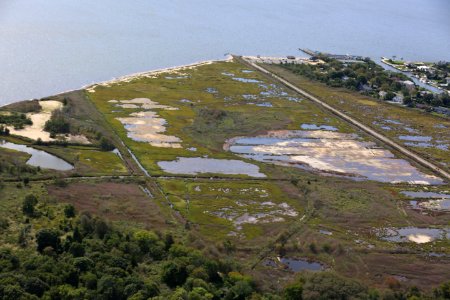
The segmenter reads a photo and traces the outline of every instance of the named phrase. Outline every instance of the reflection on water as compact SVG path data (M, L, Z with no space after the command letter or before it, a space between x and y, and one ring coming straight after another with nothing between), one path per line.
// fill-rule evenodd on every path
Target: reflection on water
M418 142L428 142L432 140L432 137L426 136L399 136L399 139L404 140Z
M271 259L267 259L262 263L266 266L275 267L273 268L280 267L286 268L294 272L299 272L307 270L310 271L321 271L325 269L324 265L318 262L309 261L305 259L298 259L283 257L277 257L277 260Z
M380 238L387 241L396 242L412 242L420 244L427 243L431 242L435 240L442 240L450 238L450 228L430 228L408 227L404 227L402 228L385 228L378 231L377 233Z
M315 124L307 124L305 123L300 125L301 129L306 130L323 130L332 131L336 131L338 130L336 127L327 125L319 125L319 126Z
M409 202L413 209L423 209L437 211L450 211L450 194L432 192L416 191L402 191L401 194L405 195L411 198L422 199L431 199L429 200L413 200Z
M185 157L181 157L173 161L162 161L158 162L158 166L162 168L165 172L173 174L185 174L196 175L202 173L211 173L222 174L237 175L241 174L253 177L266 177L264 174L259 172L259 167L255 165L238 160L218 159L195 157L191 158Z
M434 192L414 191L401 191L400 193L409 197L416 198L431 198L442 199L447 198L445 199L450 199L450 194L438 193Z
M55 156L44 151L38 150L28 146L7 142L3 140L0 140L0 147L14 150L31 154L31 157L26 163L32 166L39 167L47 169L52 169L62 171L66 171L71 170L75 167L63 160Z
M129 109L141 109L141 111L131 113L128 117L117 118L124 126L128 132L127 136L135 141L147 142L151 145L156 147L177 148L181 148L181 139L175 136L165 135L167 121L159 116L156 112L150 110L152 109L171 110L177 110L177 108L159 104L147 98L137 98L129 100L112 100L108 101L118 107Z
M358 178L392 183L405 182L417 184L439 184L443 181L436 176L424 174L405 160L396 158L389 150L379 148L373 142L365 142L358 139L357 135L326 131L320 131L283 130L281 131L272 131L267 134L254 137L238 137L227 141L224 148L243 157L259 161L287 166L321 171L333 174L351 176Z

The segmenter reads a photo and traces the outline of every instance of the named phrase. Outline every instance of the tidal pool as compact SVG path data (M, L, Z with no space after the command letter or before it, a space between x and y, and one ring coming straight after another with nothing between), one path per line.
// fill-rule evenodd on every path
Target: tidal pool
M256 106L261 107L273 107L272 103L268 102L263 102L261 103L257 103Z
M190 77L187 75L180 75L178 76L167 76L164 78L170 80L179 79L186 79Z
M158 162L158 166L166 172L173 174L184 174L197 175L203 173L223 174L232 175L249 175L247 176L262 178L267 176L259 171L259 167L255 165L238 160L218 159L195 157L180 157L176 160L172 161L162 161Z
M387 119L382 120L386 123L396 125L402 125L403 123L397 120Z
M399 136L399 139L408 141L419 142L430 142L432 139L432 137L428 136L417 136L401 135L403 136Z
M246 94L242 95L243 98L247 100L255 100L259 97L256 95L249 94Z
M432 199L430 198L437 199L450 199L450 194L440 193L433 192L417 191L401 191L400 193L406 196L413 198L419 198Z
M402 228L385 228L378 231L377 234L382 240L393 242L411 242L419 244L428 243L437 240L444 240L450 238L450 228L430 228L408 227L404 227Z
M417 191L419 192L409 191L402 191L401 193L411 198L420 199L430 199L428 200L413 200L409 202L413 209L423 209L435 211L450 211L450 194L431 192Z
M426 142L405 142L404 145L413 147L428 148L436 148L444 151L448 151L449 145L447 144L434 144Z
M271 201L266 201L262 202L246 199L244 200L238 200L232 205L215 210L205 211L205 213L227 220L233 223L233 225L237 231L241 231L244 224L258 224L271 223L284 222L287 217L298 217L298 212L285 202L278 204Z
M324 172L330 174L349 176L356 179L366 179L393 183L406 182L414 184L441 184L442 180L436 176L424 174L405 160L396 158L389 150L377 147L374 143L361 141L357 135L326 131L280 130L282 131L271 131L267 134L253 137L238 137L228 140L223 148L243 157L263 162Z
M219 91L215 88L209 87L204 90L208 93L213 94L217 94L218 92Z
M153 109L174 110L178 110L178 108L162 105L148 98L134 98L136 99L126 100L111 100L107 102L111 103L115 103L116 108L117 107L126 108L130 108Z
M181 148L181 139L177 137L163 134L166 130L167 121L159 116L156 112L150 110L152 109L169 110L177 110L177 108L160 104L147 98L137 98L129 100L110 100L109 102L114 104L116 106L127 109L133 108L136 109L141 109L141 111L131 113L128 117L116 118L118 120L122 123L128 132L127 136L135 141L143 142L147 142L151 145L156 147L177 148Z
M242 82L245 83L259 83L262 81L255 79L247 78L233 77L232 79L236 81Z
M225 76L233 77L236 75L234 73L224 72L220 73Z
M321 230L323 229L319 230L320 233L325 235L329 235L330 236L334 234L332 232L327 230Z
M307 124L305 123L300 125L301 129L306 130L323 130L332 131L336 131L338 130L336 127L327 125L319 125L319 126L315 124Z
M438 199L434 200L427 200L423 201L413 200L409 202L412 208L415 209L423 209L433 211L447 212L450 211L450 199Z
M153 146L158 147L177 148L181 148L181 139L175 136L161 134L166 131L165 125L167 124L166 120L160 117L156 112L150 111L142 111L130 114L130 117L117 118L124 126L128 132L127 136L135 141L146 142Z
M44 151L40 150L24 145L16 144L4 141L5 140L0 140L0 147L14 150L31 154L30 159L26 163L32 166L39 167L47 169L52 169L60 171L65 171L72 170L74 167L66 161Z

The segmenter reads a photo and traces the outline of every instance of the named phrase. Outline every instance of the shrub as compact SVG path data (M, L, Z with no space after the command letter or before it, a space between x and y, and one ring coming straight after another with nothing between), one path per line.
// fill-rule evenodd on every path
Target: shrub
M70 124L65 118L59 111L55 111L52 115L51 119L46 122L44 126L44 130L54 135L57 134L63 134L70 133Z
M75 217L75 209L73 205L69 204L64 207L64 213L67 218L71 218Z
M37 198L34 195L30 194L31 195L27 195L24 200L22 206L22 211L25 215L30 216L30 217L34 215L35 210L35 206L38 202Z
M100 149L103 151L111 151L115 149L115 147L113 143L108 139L104 137L103 136L100 140Z

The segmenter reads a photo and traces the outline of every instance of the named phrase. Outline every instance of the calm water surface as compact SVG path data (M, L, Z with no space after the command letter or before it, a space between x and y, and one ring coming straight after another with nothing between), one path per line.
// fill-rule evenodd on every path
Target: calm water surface
M71 170L75 167L63 160L55 156L44 151L40 150L24 145L7 142L3 140L0 140L0 147L14 150L31 154L31 156L26 163L32 166L39 167L47 169L52 169L62 171L66 171Z
M374 57L397 55L406 59L427 60L450 60L450 0L366 0L362 1L338 0L293 0L277 1L237 0L221 1L193 0L189 1L177 0L166 1L146 0L127 1L119 0L0 0L0 105L16 100L41 97L88 84L135 72L195 62L200 60L222 58L225 53L278 55L299 54L297 48L302 47L338 53L349 53Z

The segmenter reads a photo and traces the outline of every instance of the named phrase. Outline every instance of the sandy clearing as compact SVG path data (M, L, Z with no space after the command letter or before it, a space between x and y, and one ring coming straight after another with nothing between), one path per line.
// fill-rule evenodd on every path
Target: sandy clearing
M29 126L26 126L22 129L15 129L12 127L8 127L10 131L10 134L16 135L28 138L34 140L40 139L45 142L54 141L59 139L50 138L50 133L45 131L44 130L45 123L51 118L52 112L62 109L63 105L61 102L53 100L46 101L38 101L42 108L40 112L36 113L31 113L25 114L32 120L33 124ZM65 135L64 137L66 141L73 143L90 144L90 142L85 136L81 135Z
M50 119L53 111L57 110L62 109L63 105L60 101L40 101L39 103L43 109L37 113L28 113L27 116L32 120L33 124L22 129L17 130L12 127L9 127L10 133L16 135L26 137L35 140L39 138L43 141L52 141L56 139L50 138L50 133L43 130L46 122Z

